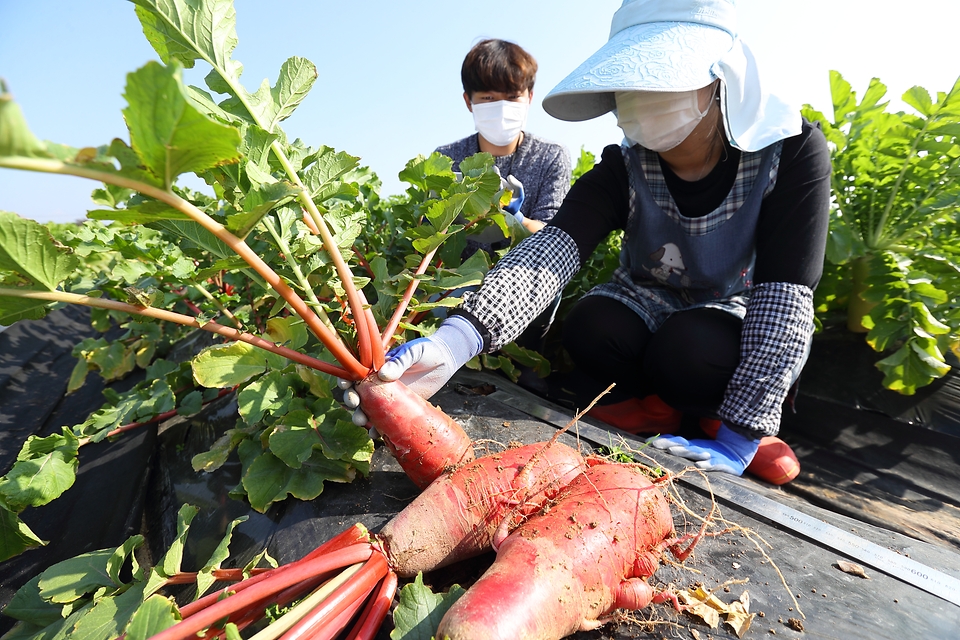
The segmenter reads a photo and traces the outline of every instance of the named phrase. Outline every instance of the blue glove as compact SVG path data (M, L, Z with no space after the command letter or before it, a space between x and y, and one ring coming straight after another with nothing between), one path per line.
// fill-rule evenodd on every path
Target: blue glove
M758 449L760 442L729 429L725 424L721 424L715 440L703 439L688 440L678 436L664 435L647 440L653 447L664 450L673 455L696 461L696 467L708 471L717 471L741 476L752 461Z
M506 188L510 189L512 193L512 199L504 208L505 211L513 214L517 221L522 223L524 217L520 210L525 198L525 193L522 183L511 174L506 179Z
M432 336L413 340L394 349L388 355L388 359L378 372L380 379L388 382L398 380L402 382L418 395L426 399L435 394L456 372L465 363L481 352L483 345L482 337L472 323L461 316L449 316ZM341 387L345 389L344 404L354 410L353 422L364 427L368 421L359 406L359 396L349 383L341 383Z

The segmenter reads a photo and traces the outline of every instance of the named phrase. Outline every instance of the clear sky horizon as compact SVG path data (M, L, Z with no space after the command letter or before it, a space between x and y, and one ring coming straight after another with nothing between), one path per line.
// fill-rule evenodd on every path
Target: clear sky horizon
M622 0L524 0L453 3L428 0L412 3L375 0L360 4L314 0L236 0L239 45L233 56L244 64L244 84L252 91L267 77L273 85L282 62L293 55L306 57L318 66L319 78L312 92L284 127L290 138L300 137L310 146L328 145L358 156L382 178L384 195L399 193L406 187L396 177L408 159L474 132L472 118L463 103L458 71L464 55L480 38L495 37L515 41L535 55L540 67L527 131L565 145L575 160L582 146L595 154L623 138L612 115L581 123L560 122L543 112L539 101L565 76L607 41L610 19ZM960 24L960 1L928 0L911 8L899 3L842 0L738 0L740 32L790 100L830 113L829 70L838 69L861 94L871 77L879 77L889 88L888 97L899 110L899 95L917 84L933 92L949 90L960 74L960 56L952 39L942 35L945 25ZM0 0L0 71L37 137L75 146L97 146L117 137L129 139L121 115L125 75L157 57L143 36L132 4L123 0ZM98 185L82 179L0 170L0 208L43 222L81 220L92 205L88 194ZM187 72L187 81L202 87L207 68Z

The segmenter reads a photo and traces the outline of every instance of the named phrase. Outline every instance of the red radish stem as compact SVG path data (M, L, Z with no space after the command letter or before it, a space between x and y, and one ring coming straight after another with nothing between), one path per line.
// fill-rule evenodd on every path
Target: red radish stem
M614 609L624 607L639 608L670 597L655 593L645 581L656 567L663 548L674 542L672 516L666 495L646 477L640 466L597 462L565 488L550 511L525 522L503 542L491 567L446 613L435 636L443 640L503 639L556 640L580 630L589 630L600 626Z
M349 581L336 590L317 607L282 636L282 640L298 640L315 637L327 623L325 636L330 632L333 625L329 624L345 611L358 602L362 603L365 598L388 572L387 562L382 554L374 553L359 572ZM334 637L349 620L347 620L342 626L332 630Z
M171 322L217 334L232 340L244 342L281 356L308 367L336 376L349 378L350 374L344 369L319 360L294 350L273 343L260 337L212 322L202 324L196 319L190 316L151 307L143 307L106 299L58 291L24 291L16 289L0 288L0 296L6 296L63 302L98 308L109 309Z
M375 426L408 477L421 489L426 487L446 470L471 461L474 457L472 443L469 437L454 420L411 391L400 382L384 382L374 373L355 385L361 400L361 405L371 424Z
M154 636L154 640L188 640L199 631L236 612L242 610L279 591L315 576L359 562L367 560L374 551L369 544L356 544L341 550L335 551L316 559L292 566L288 570L274 574L262 574L270 577L211 605L182 620L177 624Z
M362 568L363 564L359 563L349 567L317 584L309 594L270 625L255 635L251 640L276 640L292 628L318 606L331 596L333 592L351 579ZM277 597L277 604L286 604L281 602L283 594ZM262 610L263 606L257 609Z
M384 329L381 338L382 348L387 349L392 342L394 333L399 325L405 311L415 292L419 282L416 277L423 274L426 270L437 249L436 248L427 253L414 273L413 277L387 325Z
M396 573L390 572L381 582L380 587L374 598L370 599L360 618L347 636L347 640L372 640L381 626L391 606L397 590L398 582Z
M322 628L317 630L314 634L309 636L310 640L331 640L339 636L364 605L364 598L359 598L335 618Z
M369 533L363 525L355 524L320 546L303 558L287 565L266 571L223 590L211 593L199 599L180 608L181 617L186 618L191 616L218 601L228 593L237 593L280 573L289 570L296 565L311 561L334 551L338 551L353 545L369 541Z

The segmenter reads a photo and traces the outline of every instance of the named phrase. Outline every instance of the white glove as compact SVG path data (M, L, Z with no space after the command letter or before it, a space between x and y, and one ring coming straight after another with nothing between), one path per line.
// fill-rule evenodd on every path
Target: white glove
M482 337L472 323L461 316L449 316L432 336L413 340L390 351L387 360L378 373L381 380L388 382L399 380L419 396L428 399L438 391L456 372L465 363L481 352L483 345ZM344 403L349 409L354 409L353 422L359 426L366 426L367 418L360 408L360 398L350 381L340 380L338 384L344 389Z

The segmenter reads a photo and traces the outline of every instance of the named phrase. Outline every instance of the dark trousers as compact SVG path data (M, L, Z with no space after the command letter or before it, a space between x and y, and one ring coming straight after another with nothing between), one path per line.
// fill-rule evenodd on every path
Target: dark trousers
M604 296L590 296L580 300L565 319L563 327L563 343L576 365L581 382L576 395L595 397L613 381L618 386L600 402L607 405L634 397L640 398L654 394L676 409L695 415L714 416L723 400L725 390L740 360L741 320L723 310L699 308L673 314L655 334L649 330L642 318L622 303Z

